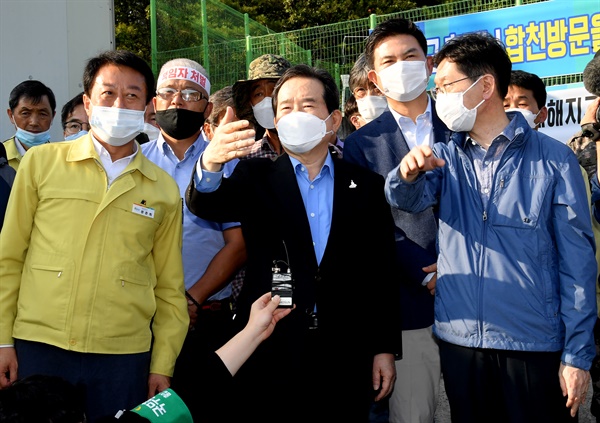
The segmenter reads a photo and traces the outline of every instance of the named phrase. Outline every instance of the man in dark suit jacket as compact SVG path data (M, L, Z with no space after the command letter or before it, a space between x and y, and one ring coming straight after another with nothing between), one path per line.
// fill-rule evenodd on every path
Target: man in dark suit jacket
M365 57L370 68L368 77L387 98L389 109L374 120L349 136L345 141L344 159L374 171L385 177L394 168L415 144L441 142L447 142L450 132L438 117L426 91L427 84L432 70L431 58L427 57L426 38L415 24L405 19L391 19L378 25L368 39L365 49ZM437 228L435 210L430 209L417 214L411 214L392 207L395 224L396 251L397 260L403 270L401 294L395 305L402 308L402 334L404 350L403 359L396 362L397 377L394 390L389 401L389 422L400 423L413 421L433 422L437 400L441 371L438 347L432 333L436 262L437 258L436 245Z
M0 142L0 231L1 231L4 219L4 217L11 189L16 173L16 172L8 163L6 151L4 145Z
M286 153L274 160L258 158L240 161L229 179L219 173L222 163L247 153L253 142L253 131L245 129L247 122L241 121L221 125L200 160L185 198L192 213L211 220L227 220L233 218L241 222L248 254L246 279L239 297L236 321L241 326L247 321L251 303L270 287L275 266L292 274L294 282L293 301L297 308L279 324L279 329L260 346L236 376L237 392L228 398L230 415L223 417L223 421L299 422L314 421L367 422L371 401L389 396L395 379L394 360L401 357L401 340L393 335L400 330L399 311L394 302L399 284L394 259L393 219L383 194L383 178L375 173L332 157L328 150L341 121L338 92L334 80L326 71L299 65L291 68L282 76L274 91L275 122Z

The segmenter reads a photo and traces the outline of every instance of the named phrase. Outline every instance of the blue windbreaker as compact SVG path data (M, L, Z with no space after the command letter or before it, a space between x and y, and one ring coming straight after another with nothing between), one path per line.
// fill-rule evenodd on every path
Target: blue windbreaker
M398 168L391 171L386 181L386 197L393 206L411 212L419 212L439 201L439 250L434 332L441 340L467 347L528 351L562 351L562 361L587 371L595 354L593 330L597 315L595 298L596 276L595 246L585 185L576 156L566 145L530 128L520 114L508 113L510 119L517 119L515 135L503 153L495 173L488 205L484 208L478 189L478 183L472 163L463 149L466 138L466 133L455 133L448 144L438 143L433 146L434 154L447 162L444 166L425 173L411 183L404 183L398 175Z

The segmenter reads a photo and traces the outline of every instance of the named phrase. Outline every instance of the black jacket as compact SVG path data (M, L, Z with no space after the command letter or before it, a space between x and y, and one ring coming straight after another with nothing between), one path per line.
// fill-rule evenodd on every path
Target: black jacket
M383 192L384 178L373 172L334 158L334 194L331 227L327 245L320 266L315 256L308 219L290 158L285 154L274 161L267 159L250 159L239 162L231 176L223 180L219 188L213 193L200 193L195 189L193 177L186 194L186 202L191 211L204 219L218 221L240 221L248 251L247 273L238 301L236 322L241 328L247 321L252 302L271 288L273 260L288 261L294 280L294 302L297 308L279 323L272 336L262 344L234 378L239 390L236 399L240 405L238 410L246 421L311 421L318 415L328 421L367 421L373 391L371 375L374 355L381 353L401 354L400 311L397 305L399 278L394 263L393 219ZM314 304L317 304L318 330L309 329ZM335 420L328 420L323 414L323 403L329 404L324 409ZM334 398L343 399L336 405Z

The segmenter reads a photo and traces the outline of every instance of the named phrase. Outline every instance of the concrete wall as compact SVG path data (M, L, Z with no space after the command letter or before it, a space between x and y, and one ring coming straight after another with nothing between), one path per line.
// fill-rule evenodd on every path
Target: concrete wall
M0 0L0 142L14 135L15 130L6 113L10 91L20 82L33 79L39 80L52 89L57 99L56 115L51 128L52 141L62 140L62 131L60 119L60 110L68 100L83 90L81 80L86 60L102 51L115 48L113 0Z

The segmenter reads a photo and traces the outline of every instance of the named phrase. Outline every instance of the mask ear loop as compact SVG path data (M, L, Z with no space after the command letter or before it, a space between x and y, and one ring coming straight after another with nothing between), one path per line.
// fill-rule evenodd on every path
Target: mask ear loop
M467 92L481 80L485 75L481 75L473 84L464 91L462 92L463 100L463 106L464 104L464 94ZM485 98L483 98L481 102L477 104L474 108L467 110L472 110L476 109L482 104L485 102Z
M536 128L538 128L536 127L540 124L535 122L535 121L541 112L541 108L538 112L539 113L536 113L534 117L533 122L534 123Z
M329 134L333 134L334 132L332 128L330 131L329 131L326 130L324 137L325 136ZM328 116L327 118L322 121L325 123L326 126L326 121L332 116L333 112L333 110Z

